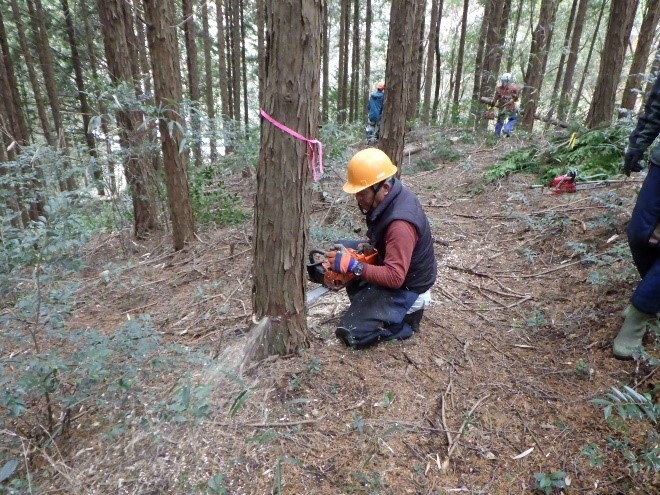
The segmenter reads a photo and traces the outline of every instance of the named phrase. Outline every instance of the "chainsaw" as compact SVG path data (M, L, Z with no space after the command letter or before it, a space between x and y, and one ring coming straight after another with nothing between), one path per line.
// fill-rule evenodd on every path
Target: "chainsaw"
M309 280L322 286L308 293L307 298L307 305L330 290L337 291L341 290L356 277L353 273L340 273L333 270L330 263L327 259L328 252L318 249L312 249L309 254L309 262L306 266ZM356 249L346 248L347 254L362 264L375 265L378 257L378 251L370 245L365 244Z

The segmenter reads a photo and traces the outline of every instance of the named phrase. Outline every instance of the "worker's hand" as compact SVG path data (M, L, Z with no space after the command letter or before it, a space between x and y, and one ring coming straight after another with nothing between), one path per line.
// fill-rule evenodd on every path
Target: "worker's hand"
M336 245L337 250L329 251L326 255L327 260L334 271L345 274L353 271L358 262L353 258L343 245Z
M632 148L628 148L625 154L624 162L623 167L623 171L628 178L632 172L640 172L644 167L640 160L643 155L643 152L637 149Z

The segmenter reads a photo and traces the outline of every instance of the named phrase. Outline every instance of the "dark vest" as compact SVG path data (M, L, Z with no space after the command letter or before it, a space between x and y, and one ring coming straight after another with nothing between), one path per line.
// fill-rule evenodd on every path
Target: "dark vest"
M419 237L413 251L410 266L403 284L401 288L420 293L427 291L436 281L437 265L434 253L433 242L429 222L416 196L396 178L394 184L385 199L367 217L367 235L371 243L379 252L379 264L382 264L386 253L385 233L390 223L396 220L403 220L413 225L416 229Z

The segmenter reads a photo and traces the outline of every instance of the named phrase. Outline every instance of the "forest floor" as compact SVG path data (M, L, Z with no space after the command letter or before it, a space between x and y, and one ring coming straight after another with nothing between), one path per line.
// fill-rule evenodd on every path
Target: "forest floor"
M462 158L446 164L435 160L436 169L415 173L415 163L435 161L426 151L412 154L402 181L416 192L431 221L439 272L420 332L407 341L385 343L362 351L349 350L333 336L337 318L349 306L345 293L331 293L311 304L308 323L313 336L312 346L296 357L268 360L241 377L235 368L251 326L251 219L238 227L199 232L199 241L182 252L173 253L168 238L129 243L132 253L123 256L118 235L98 237L84 252L89 266L82 275L79 306L68 321L69 328L95 328L110 333L127 321L146 314L165 344L175 344L204 358L184 369L171 369L151 383L152 405L141 398L121 404L129 413L120 430L93 414L71 433L59 459L52 460L52 493L143 494L225 493L230 494L534 494L535 484L559 471L567 493L659 493L659 475L641 464L638 472L629 466L655 428L649 421L605 421L602 408L589 402L627 384L648 393L658 381L655 369L634 361L614 360L610 347L637 276L627 251L625 229L640 182L632 181L561 195L551 195L547 189L533 188L534 176L517 175L485 185L482 171L522 141L514 137L493 145L454 143ZM343 169L324 178L325 200L315 199L312 225L321 228L356 228L363 221L352 198L340 195ZM254 191L251 180L237 176L226 179L224 186L242 195L249 212ZM170 399L169 409L180 413L178 420L164 422L153 410ZM190 387L181 407L172 407L170 398L186 379ZM652 336L647 336L647 352L658 359ZM116 267L107 282L108 266ZM189 414L196 403L200 415Z

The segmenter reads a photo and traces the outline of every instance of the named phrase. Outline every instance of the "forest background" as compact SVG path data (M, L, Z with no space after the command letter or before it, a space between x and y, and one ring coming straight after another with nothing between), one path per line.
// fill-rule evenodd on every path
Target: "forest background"
M252 310L243 310L257 321L294 313L297 317L251 331L269 342L264 357L248 347L244 368L272 354L292 355L310 347L313 338L306 322L304 268L307 247L337 239L351 225L310 220L312 199L323 198L353 152L362 145L368 95L377 81L385 79L387 96L381 147L404 172L412 154L431 148L435 157L451 155L453 140L436 138L458 132L495 147L484 112L501 72L510 72L522 91L518 147L487 171L484 182L515 172L537 172L542 180L577 167L581 175L607 179L617 175L626 140L660 65L660 0L462 0L358 0L293 2L299 16L291 16L290 2L237 0L194 1L100 0L96 3L34 0L12 0L0 4L0 197L2 205L0 294L1 298L0 417L4 445L0 451L0 489L9 493L38 493L39 483L61 487L73 483L58 463L78 452L72 431L90 417L114 418L142 383L152 385L171 373L177 377L151 413L163 421L201 421L209 416L208 387L177 370L206 361L209 349L175 345L145 370L143 361L158 345L145 314L120 327L72 330L67 320L84 301L77 279L90 267L90 259L79 254L102 237L126 263L104 263L100 282L110 286L143 246L170 247L163 257L191 249L203 235L226 227L254 225L244 236L254 260ZM287 138L262 125L259 110L281 110L273 116L309 138L318 138L325 144L325 172L313 186L304 144L285 150ZM639 413L655 420L658 406L633 390L612 398L624 420ZM657 439L644 442L629 465L641 473L658 472ZM224 376L241 390L231 401L231 416L239 412L251 389L239 371L231 370ZM409 133L435 128L415 149L404 148ZM223 493L222 475L201 481L205 490ZM537 479L538 489L562 485L550 475ZM210 301L217 286L199 287L198 300ZM238 241L233 241L225 262L232 263ZM641 359L653 371L658 363L647 355ZM121 433L104 420L110 436Z

